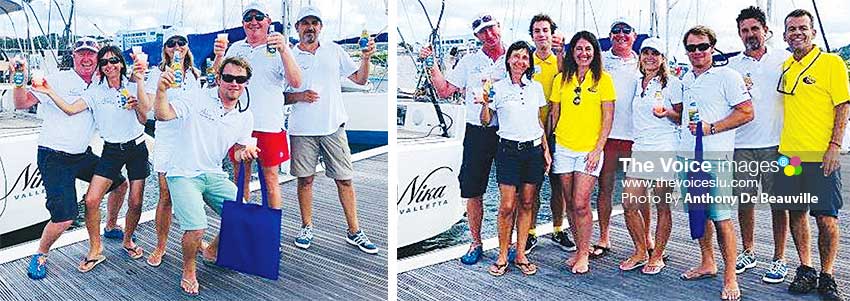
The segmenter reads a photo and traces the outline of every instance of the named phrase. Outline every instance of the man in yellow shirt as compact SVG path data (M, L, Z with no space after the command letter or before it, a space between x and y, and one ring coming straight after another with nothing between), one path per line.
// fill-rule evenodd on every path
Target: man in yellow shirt
M823 300L843 300L833 277L833 266L838 250L839 242L838 211L842 206L839 152L848 116L848 102L850 98L850 83L844 63L838 55L823 52L812 42L816 34L811 13L799 8L791 12L785 19L784 39L793 51L793 56L785 61L777 90L784 95L784 124L780 138L779 153L784 156L779 158L779 165L783 167L776 175L777 194L781 196L800 196L808 193L817 198L817 202L798 204L782 204L789 208L790 227L801 264L797 269L795 278L789 287L789 293L806 294L816 287ZM818 246L821 263L821 271L819 277L811 262L810 235L806 211L816 218L818 229Z
M542 85L547 103L551 94L554 78L558 73L563 57L563 37L555 34L557 26L549 16L544 14L538 14L533 17L529 26L529 32L535 44L535 50L533 56L535 69L533 79ZM550 174L549 180L551 189L550 201L554 230L552 238L565 251L575 251L575 246L565 232L560 231L563 220L565 204L560 192L560 183ZM539 191L537 192L538 199L535 201L532 218L532 223L525 252L530 253L537 243L536 231L537 215L540 206ZM549 119L550 104L540 109L540 118L546 132L551 132L551 123ZM548 136L550 143L554 143L554 139ZM550 153L555 150L550 146Z

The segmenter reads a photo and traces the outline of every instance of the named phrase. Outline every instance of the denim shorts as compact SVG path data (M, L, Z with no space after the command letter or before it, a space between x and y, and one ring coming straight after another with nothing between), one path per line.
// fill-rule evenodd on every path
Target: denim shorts
M51 216L51 221L57 223L75 219L79 213L77 203L78 203L75 183L76 179L90 182L100 158L93 153L90 148L80 154L70 154L45 147L39 145L37 153L37 164L42 176L42 181L46 194L46 206ZM110 180L114 181L108 191L111 191L127 180L119 174Z
M499 144L495 160L496 162L497 180L499 184L518 186L525 184L530 184L539 185L543 182L545 170L545 162L542 145L533 146L528 148L518 148L516 143L505 142L503 139Z
M827 216L838 217L838 214L843 205L843 199L841 194L842 184L841 180L840 169L835 171L830 176L823 176L823 170L820 162L802 162L802 172L800 175L788 176L781 171L774 174L775 191L777 196L799 196L808 193L817 198L817 203L797 203L793 204L785 203L778 203L773 206L774 209L795 210L809 210L809 214L814 217L821 216Z
M722 161L718 160L703 160L711 165L710 170L706 171L711 181L715 181L716 184L708 188L708 194L712 197L729 197L733 196L731 185L733 178L733 171L719 167ZM717 222L731 219L734 205L730 203L713 202L708 205L708 218L713 221ZM681 181L689 180L687 171L679 171L678 176ZM681 187L682 200L685 200L689 191L689 187ZM678 160L686 164L693 161L692 159L686 159L678 156ZM687 204L685 204L685 210L687 213ZM698 190L695 187L690 190Z
M488 127L472 125L467 123L463 145L463 154L461 168L459 175L459 180L462 198L469 198L481 196L485 193L488 185L490 172L496 153L498 140L497 127Z
M150 172L150 168L148 160L149 155L146 144L143 142L136 144L135 140L120 144L105 142L103 147L102 158L96 168L94 173L100 176L108 178L114 178L121 173L121 169L126 166L129 180L143 180L149 176Z
M203 174L195 177L167 176L166 178L172 200L173 211L176 217L182 231L198 230L207 229L207 220L204 208L205 203L213 209L220 216L224 201L234 201L237 194L237 188L235 184L228 179L227 175L223 174Z

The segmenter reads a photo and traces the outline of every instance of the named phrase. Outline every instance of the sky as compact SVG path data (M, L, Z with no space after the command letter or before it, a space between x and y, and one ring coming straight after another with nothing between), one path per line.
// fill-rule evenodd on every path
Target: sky
M487 12L499 20L503 29L502 37L506 44L510 41L521 40L532 41L527 30L532 15L545 12L552 17L568 41L577 30L586 30L606 36L614 19L625 16L640 33L648 33L650 0L626 1L600 0L523 1L499 0L447 0L440 35L447 36L471 34L470 24L480 12ZM767 1L733 0L713 0L709 1L689 0L670 0L675 4L671 11L669 42L670 51L680 61L687 60L681 41L684 31L697 24L703 24L713 29L718 35L718 49L724 52L740 51L744 47L737 33L735 19L742 8ZM850 21L846 16L850 15L850 3L846 0L816 0L831 49L850 44ZM407 42L425 42L431 30L418 0L397 0L398 27ZM805 8L814 14L811 1L799 0L773 0L775 25L769 25L775 36L769 40L769 45L783 48L787 46L782 38L784 16L795 8ZM667 0L656 0L659 16L660 38L666 41L665 21ZM422 0L435 23L439 13L440 0ZM576 18L577 4L585 3L584 14ZM823 46L822 36L819 29L816 44Z
M182 18L183 26L189 28L198 33L204 33L222 30L222 12L226 11L225 24L228 28L241 26L241 14L243 5L248 5L251 1L245 0L76 0L74 31L77 35L112 35L118 30L150 28L165 25L178 25ZM387 26L387 19L385 0L292 0L290 6L290 13L293 19L300 8L311 3L319 8L322 14L324 27L323 32L324 38L337 39L344 37L359 36L364 27L370 32L374 33ZM70 9L70 0L32 0L31 6L47 32L48 4L52 4L52 20L49 31L59 33L64 26L58 15L55 3L59 3L62 12L67 16ZM282 1L272 0L259 0L269 9L274 21L281 21ZM18 37L26 37L25 17L22 12L11 13ZM15 36L8 17L0 15L0 36ZM31 31L41 33L31 17ZM341 27L340 24L340 12L344 12ZM27 8L26 12L32 16ZM296 35L293 28L292 35ZM13 0L19 3L23 1Z

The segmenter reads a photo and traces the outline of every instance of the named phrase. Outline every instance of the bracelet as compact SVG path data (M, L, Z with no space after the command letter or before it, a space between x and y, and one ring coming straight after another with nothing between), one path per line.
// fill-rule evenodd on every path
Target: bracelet
M838 143L833 141L831 141L828 143L836 146L839 148L841 148L841 144Z
M710 124L710 135L712 135L716 134L716 131L715 124L711 123L713 124Z

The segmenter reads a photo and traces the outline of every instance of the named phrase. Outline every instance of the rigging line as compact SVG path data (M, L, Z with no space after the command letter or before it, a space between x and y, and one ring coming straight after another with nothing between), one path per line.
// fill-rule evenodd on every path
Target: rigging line
M587 1L590 6L593 20L595 28L596 28L597 38L600 34L600 33L594 8L593 9L592 1L589 0Z
M402 3L402 7L408 24L411 28L411 34L414 40L419 40L414 30L412 30L412 23L410 19L406 4ZM397 30L398 30L400 35L401 35L400 30L399 31L397 26Z
M821 35L823 38L827 52L831 52L826 36L826 32L824 31L823 24L821 20L819 12L815 0L812 0L812 4L814 8L816 19L817 17L818 24L820 28Z
M425 17L428 22L429 26L432 30L433 32L434 28L433 24L427 10L425 6L421 0L417 0L420 5L422 8L425 15Z

